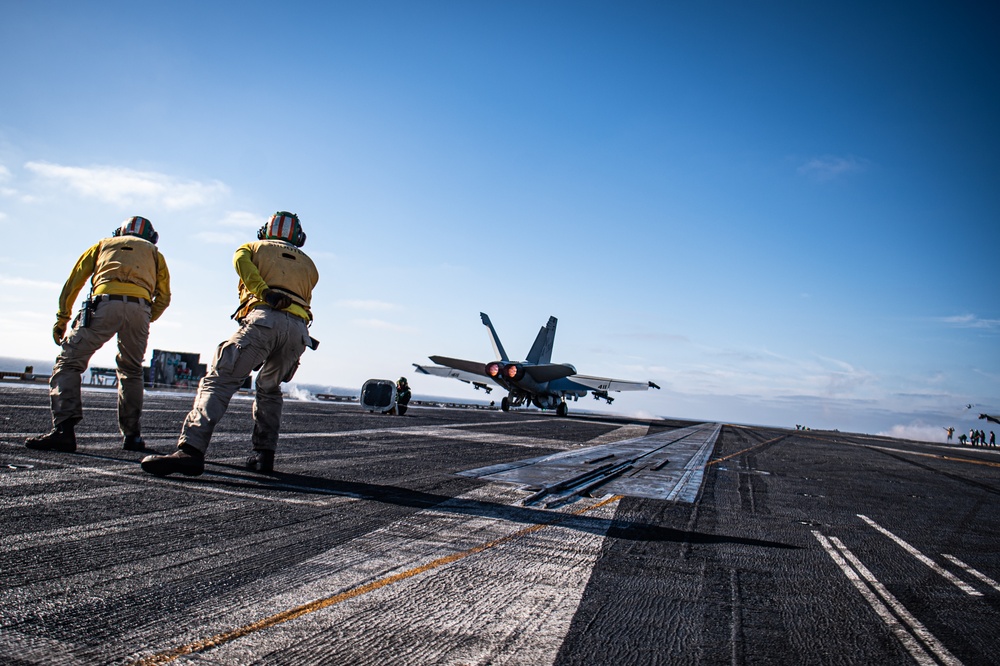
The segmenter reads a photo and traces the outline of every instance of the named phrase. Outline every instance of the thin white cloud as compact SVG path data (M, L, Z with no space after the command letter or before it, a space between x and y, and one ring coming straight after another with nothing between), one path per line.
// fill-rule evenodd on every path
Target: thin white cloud
M360 327L399 333L413 333L417 331L414 328L396 324L377 319L356 319L351 321L351 324Z
M338 306L356 310L371 311L388 311L397 309L399 307L395 304L374 300L341 300L337 302Z
M38 201L38 197L31 195L21 194L17 189L5 187L0 187L0 196L7 198L15 198L23 203L30 204Z
M29 195L22 195L16 188L5 186L0 186L0 196L7 198L17 198L26 203L32 203L36 199ZM12 172L6 167L0 164L0 184L13 180Z
M701 348L673 365L660 364L647 370L648 377L661 385L683 386L686 393L703 394L728 393L753 395L761 399L785 395L808 395L821 399L869 396L878 391L879 379L874 373L847 362L815 354L807 358L798 358L777 353L761 348L733 349ZM635 372L627 378L642 378L642 374Z
M208 244L241 245L251 240L244 230L257 229L266 222L266 217L244 211L228 211L216 225L223 230L198 232L193 236L198 240Z
M854 396L864 387L878 380L875 374L861 368L857 368L848 362L816 355L826 366L818 369L813 375L815 380L822 383L824 396L839 396L843 395Z
M798 173L809 176L821 181L829 181L848 173L866 170L869 161L863 159L852 157L824 156L811 158L798 167Z
M0 275L0 287L31 288L36 288L56 291L61 290L63 285L58 283L48 281L36 280L20 277L13 277L5 275Z
M228 211L219 223L220 226L242 228L257 229L266 223L268 218L254 213L243 211Z
M961 328L986 329L992 330L995 329L1000 329L1000 320L992 319L983 319L973 314L956 315L938 319L944 323Z
M181 180L162 173L139 171L128 168L109 166L73 167L41 162L27 162L24 167L40 178L65 186L83 196L119 205L154 204L173 210L206 205L228 194L230 189L220 181L202 182Z
M338 255L332 252L323 250L314 250L310 249L308 252L309 256L315 261L321 260L321 259L333 262L338 260Z
M690 343L691 339L688 335L665 333L650 332L646 333L629 333L621 334L619 337L626 339L663 343L675 343L677 342Z
M193 235L195 239L204 243L238 246L249 241L244 234L226 232L202 231Z

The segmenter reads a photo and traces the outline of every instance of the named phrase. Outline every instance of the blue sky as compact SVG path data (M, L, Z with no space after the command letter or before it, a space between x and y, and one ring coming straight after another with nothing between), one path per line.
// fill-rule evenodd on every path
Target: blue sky
M588 374L656 381L663 391L619 395L614 412L930 436L944 426L979 427L971 412L1000 410L1000 308L997 251L1000 240L1000 58L998 10L983 3L707 3L584 2L81 3L4 1L0 38L0 218L10 240L0 251L0 341L9 356L48 360L58 351L49 338L58 292L76 258L130 214L152 219L173 275L174 304L152 328L150 347L210 354L234 329L228 317L237 304L231 255L275 209L298 212L321 275L314 306L320 349L305 356L297 382L353 387L372 377L411 376L416 393L478 397L458 381L413 377L411 364L434 354L489 360L492 352L477 313L489 312L511 354L523 355L549 314L560 318L554 358ZM114 363L111 344L94 358L95 366Z

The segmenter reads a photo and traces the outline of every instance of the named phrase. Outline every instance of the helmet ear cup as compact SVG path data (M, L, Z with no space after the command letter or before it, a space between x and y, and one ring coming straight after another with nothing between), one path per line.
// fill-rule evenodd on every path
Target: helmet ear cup
M266 237L269 224L262 225L258 230L257 235L257 240L264 240Z
M303 232L300 225L297 230L293 244L300 248L305 245L306 239L306 235L304 231Z

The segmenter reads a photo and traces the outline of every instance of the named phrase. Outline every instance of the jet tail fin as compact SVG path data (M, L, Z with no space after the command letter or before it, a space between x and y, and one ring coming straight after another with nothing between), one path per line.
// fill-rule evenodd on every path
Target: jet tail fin
M541 328L525 360L530 363L540 365L549 364L551 361L557 322L556 317L550 316L546 325Z
M509 359L495 330L488 315L481 312L482 323L488 328L491 342L492 344L498 360L507 362Z

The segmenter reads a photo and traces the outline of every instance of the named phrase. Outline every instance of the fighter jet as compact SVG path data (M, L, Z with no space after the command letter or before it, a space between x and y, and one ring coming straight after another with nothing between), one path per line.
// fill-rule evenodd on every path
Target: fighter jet
M439 366L414 365L418 373L454 378L490 392L495 384L509 392L500 402L503 411L526 404L532 404L541 409L555 409L558 416L565 416L568 411L566 397L576 400L591 392L595 399L605 399L609 405L615 400L608 392L645 390L660 387L653 383L580 375L572 365L551 362L557 319L550 316L546 325L542 327L524 361L512 361L508 356L487 314L479 313L483 323L487 328L497 359L488 363L438 356L428 357Z

